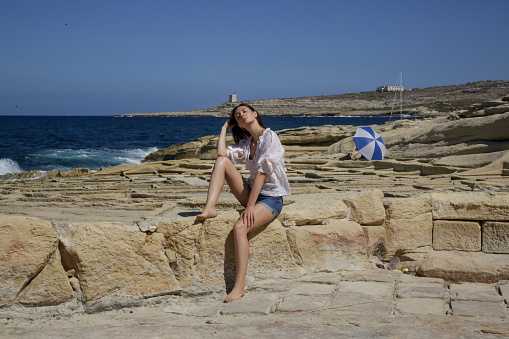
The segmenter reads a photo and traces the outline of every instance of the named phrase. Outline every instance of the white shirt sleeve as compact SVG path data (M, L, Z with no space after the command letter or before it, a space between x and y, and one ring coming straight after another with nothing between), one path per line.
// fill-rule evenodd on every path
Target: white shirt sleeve
M246 157L248 153L248 146L249 148L251 138L249 138L241 140L239 144L234 146L227 146L226 153L228 158L235 164L245 161Z
M265 133L261 142L259 151L261 151L257 164L258 172L269 174L273 173L278 166L279 165L284 164L284 149L280 141L275 132L271 131L269 133Z

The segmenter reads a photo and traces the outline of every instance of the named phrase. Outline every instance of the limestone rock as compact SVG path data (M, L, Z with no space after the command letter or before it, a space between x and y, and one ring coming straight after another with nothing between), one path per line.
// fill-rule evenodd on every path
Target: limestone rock
M158 220L141 220L143 221L138 221L137 224L141 232L152 232L152 233L156 231L159 223Z
M501 144L500 141L507 141L507 131L509 128L509 113L505 113L483 117L480 117L451 121L441 118L424 122L417 128L405 130L396 130L387 132L381 134L388 149L386 156L394 158L433 158L453 155L500 151L509 149L509 143ZM463 149L451 147L456 145L464 145ZM485 142L493 142L491 146Z
M310 271L327 271L332 272L340 270L356 270L365 268L367 245L365 236L361 227L358 223L351 221L335 221L327 225L311 226L292 226L289 230L289 236L304 264Z
M435 159L430 162L434 165L443 166L450 166L464 168L468 169L471 168L479 168L490 164L496 161L508 153L507 151L501 151L499 152L495 152L475 154L461 155L451 156Z
M442 251L435 251L430 253L424 254L420 266L417 271L418 275L422 276L440 278L450 281L476 282L491 283L501 280L505 280L509 278L509 254L491 254L480 252Z
M499 158L491 163L486 165L482 167L476 168L463 172L462 171L462 175L477 176L496 175L509 176L509 152L504 152L504 154Z
M429 194L424 196L408 198L389 198L384 200L384 205L386 210L387 218L390 219L411 219L426 213L431 212L431 203Z
M503 221L509 221L509 194L492 194L481 192L436 192L431 193L433 206L433 219L460 220L480 220Z
M379 259L383 259L387 253L386 243L385 245L386 239L385 228L382 226L362 226L363 230L364 230L367 243L367 251L368 259L370 259L374 256L378 257Z
M377 189L365 191L357 193L351 194L344 200L350 210L350 219L362 225L382 225L385 220L385 211L383 203L383 193Z
M137 167L139 165L131 164L123 164L115 166L106 168L102 168L93 174L93 176L114 175L120 175L120 174L133 169Z
M178 292L180 288L169 266L168 260L164 253L163 241L165 237L161 234L155 234L150 237L141 232L128 230L118 223L98 222L90 223L55 224L56 229L66 249L75 260L75 264L83 295L83 300L88 303L94 304L98 299L109 298L108 307L115 307L117 301L121 305L121 299L128 299L145 298Z
M432 233L433 225L432 212L420 214L412 218L402 219L404 218L396 219L392 218L386 223L387 235L387 245L391 252L395 252L401 250L405 251L412 250L420 247L431 246L433 237Z
M193 259L198 247L201 236L203 225L202 223L195 223L193 218L185 217L178 217L176 218L164 218L159 221L159 225L158 232L164 233L167 240L167 247L174 251L178 255L187 259ZM223 220L223 212L220 212L219 218ZM232 212L234 214L238 216L238 213ZM226 219L224 222L227 223ZM234 216L231 220L235 218Z
M31 306L48 306L61 304L73 298L74 293L67 275L62 266L60 253L57 249L43 269L20 294L18 298L18 302L24 305Z
M206 136L196 139L190 143L176 144L164 149L152 153L145 158L144 161L171 160L192 158L207 159L215 159L217 152L217 144L218 136ZM228 145L233 145L233 139L229 133L226 140Z
M327 154L344 153L344 154L353 153L357 151L357 150L353 137L350 136L331 145L327 150Z
M444 166L440 166L421 162L413 160L389 160L386 159L382 160L376 160L372 162L376 170L391 169L395 172L413 172L417 171L421 175L429 175L448 174L453 173L457 171L457 169L449 167Z
M320 195L312 194L305 194L289 197L290 204L284 206L278 218L285 226L298 225L320 224L329 219L342 219L347 217L348 213L348 208L343 201L344 194L325 193Z
M281 225L280 220L276 219L267 226L255 231L249 235L250 247L250 258L248 270L248 274L256 278L292 278L304 274L305 270L288 241L286 228ZM231 242L228 248L232 251L233 247L233 236L226 241Z
M482 235L482 248L483 252L500 253L505 253L509 254L509 222L490 222L483 222Z
M25 289L33 279L41 273L52 257L57 249L58 243L58 237L50 223L33 218L17 216L12 216L0 215L0 307L14 303L17 295Z
M233 211L220 213L216 218L205 220L200 236L194 267L190 267L193 271L193 283L208 284L226 283L227 286L233 286L235 275L235 257L232 227L239 216L238 212ZM302 267L298 265L288 242L285 229L277 219L266 226L249 234L248 238L250 243L250 259L246 279L252 279L256 277L292 277L302 274Z
M355 131L354 131L353 127L348 125L342 126L322 125L324 126L303 127L299 128L282 130L277 132L281 142L284 145L308 145L319 146L323 145L328 146L348 136L352 136Z
M437 220L434 222L433 233L433 246L434 250L442 250L481 251L481 226L478 222L466 221Z

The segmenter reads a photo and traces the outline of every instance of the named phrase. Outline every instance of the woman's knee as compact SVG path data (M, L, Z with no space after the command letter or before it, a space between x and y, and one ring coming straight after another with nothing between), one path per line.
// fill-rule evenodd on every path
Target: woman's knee
M215 166L221 166L223 167L230 164L231 162L231 161L228 157L222 156L221 156L217 158L215 162Z
M233 225L233 233L236 235L242 235L247 234L247 225L242 221L244 220L240 219Z

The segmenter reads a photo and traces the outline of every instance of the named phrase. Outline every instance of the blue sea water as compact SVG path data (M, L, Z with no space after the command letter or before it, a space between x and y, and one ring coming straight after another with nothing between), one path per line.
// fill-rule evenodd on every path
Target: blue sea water
M215 117L133 117L127 118L80 116L59 117L55 116L0 116L0 175L8 173L36 170L48 171L53 169L66 170L77 168L88 168L92 170L128 163L139 164L150 153L177 143L188 142L202 136L219 134L221 127L226 119ZM307 126L334 125L360 125L384 124L388 117L264 117L265 124L273 130L277 130Z

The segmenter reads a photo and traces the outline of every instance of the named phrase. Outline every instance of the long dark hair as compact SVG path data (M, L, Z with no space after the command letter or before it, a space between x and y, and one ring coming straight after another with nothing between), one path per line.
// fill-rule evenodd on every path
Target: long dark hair
M235 118L235 112L237 108L244 106L248 108L252 111L257 113L256 119L261 127L265 129L266 127L259 113L251 106L247 104L243 103L237 106L231 111L229 119L229 125L233 125L232 130L232 135L235 142L237 145L242 140L247 138L252 135L245 129L239 127Z

